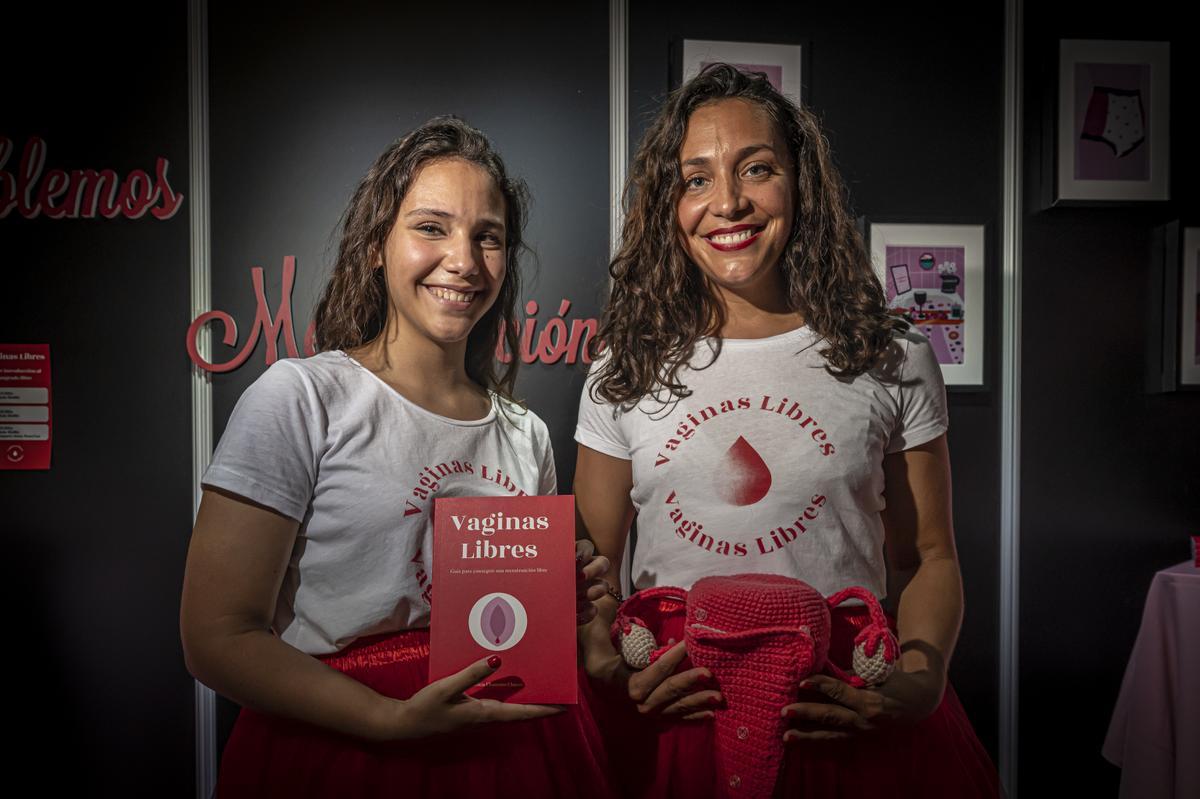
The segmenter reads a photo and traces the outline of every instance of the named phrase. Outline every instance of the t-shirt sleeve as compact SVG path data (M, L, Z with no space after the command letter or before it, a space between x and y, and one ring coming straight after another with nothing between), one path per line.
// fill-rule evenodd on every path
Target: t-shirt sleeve
M556 468L552 443L548 429L543 421L538 419L539 434L538 438L539 480L538 495L553 495L558 494Z
M621 426L620 417L615 406L598 397L593 397L592 388L597 371L598 361L593 367L581 395L575 438L578 443L610 456L627 460L631 459L631 453L627 438Z
M937 438L948 430L948 415L945 389L940 366L928 340L910 331L899 340L905 348L905 355L896 391L899 413L886 450L889 454L910 449Z
M202 485L221 489L269 507L299 522L304 520L316 483L319 445L323 440L323 412L315 388L298 367L283 359L274 364L247 389L237 403L207 471L202 478Z

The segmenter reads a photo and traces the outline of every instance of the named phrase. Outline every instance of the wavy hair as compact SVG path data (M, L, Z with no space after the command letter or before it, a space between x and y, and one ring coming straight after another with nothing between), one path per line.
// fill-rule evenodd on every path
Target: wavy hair
M440 116L432 119L391 144L374 163L358 185L345 212L338 254L315 313L315 335L319 350L354 349L376 340L385 330L389 308L385 269L375 267L395 224L403 200L420 168L434 160L460 158L478 166L491 176L505 200L506 274L495 302L468 334L465 362L467 375L476 383L512 400L519 358L515 358L498 372L495 357L496 345L502 330L510 352L517 352L516 300L519 295L519 256L525 249L523 234L529 199L525 182L509 176L501 158L483 133L454 116Z
M906 323L886 313L883 289L875 276L862 239L850 215L843 180L833 165L829 145L814 114L783 97L761 73L747 73L727 64L713 64L670 95L639 145L624 192L625 218L620 249L610 264L611 294L596 337L608 351L591 389L609 403L630 404L662 389L681 399L691 393L677 378L700 338L717 334L725 322L725 309L708 278L690 261L680 242L676 207L683 190L679 158L691 113L705 104L735 98L754 103L768 113L786 141L796 177L796 199L790 237L779 264L789 305L829 345L820 351L834 375L857 375L873 367L889 346L894 331L907 329Z

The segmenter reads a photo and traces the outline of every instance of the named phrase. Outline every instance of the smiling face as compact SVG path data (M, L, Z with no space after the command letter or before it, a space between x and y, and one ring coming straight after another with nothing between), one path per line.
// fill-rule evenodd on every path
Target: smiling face
M443 345L465 346L469 332L495 301L506 275L505 201L491 176L479 166L457 157L431 161L420 168L401 204L397 218L383 249L381 265L386 271L389 302L389 334L412 344L428 341Z
M691 261L708 276L727 304L733 294L761 308L775 308L786 302L779 263L790 236L795 202L795 173L786 142L767 112L757 104L739 99L726 99L700 106L691 115L680 151L680 166L684 188L676 209L682 243Z

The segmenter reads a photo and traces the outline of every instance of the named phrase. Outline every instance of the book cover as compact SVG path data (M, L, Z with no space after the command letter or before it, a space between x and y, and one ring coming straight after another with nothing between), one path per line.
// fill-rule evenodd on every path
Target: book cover
M494 653L502 658L502 667L469 693L519 703L577 704L574 533L574 496L548 496L437 498L434 504L433 589L430 654L430 681L448 676Z

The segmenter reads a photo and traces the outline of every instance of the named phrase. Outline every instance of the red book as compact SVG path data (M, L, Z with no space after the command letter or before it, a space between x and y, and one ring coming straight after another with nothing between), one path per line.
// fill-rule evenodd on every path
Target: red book
M501 667L469 693L519 703L577 704L575 608L574 496L553 496L438 498L434 502L433 593L431 628L430 681L445 677L495 653L503 659Z

